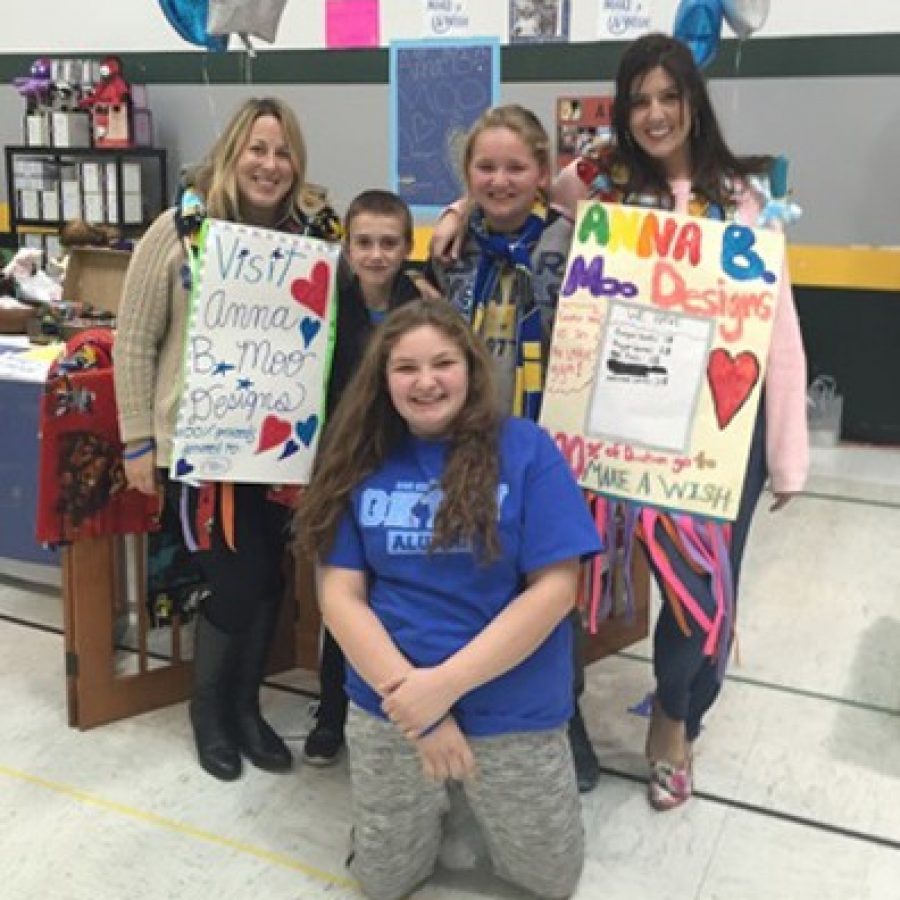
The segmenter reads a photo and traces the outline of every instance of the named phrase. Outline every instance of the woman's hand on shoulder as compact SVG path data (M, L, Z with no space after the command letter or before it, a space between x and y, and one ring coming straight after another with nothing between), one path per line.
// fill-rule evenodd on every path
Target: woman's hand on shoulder
M431 780L442 783L448 779L465 780L474 777L476 770L475 759L468 741L452 716L448 716L430 732L414 742L418 751L424 775Z
M403 676L379 686L378 690L383 698L382 709L391 721L411 740L416 738L446 715L458 698L449 680L440 668L413 668Z

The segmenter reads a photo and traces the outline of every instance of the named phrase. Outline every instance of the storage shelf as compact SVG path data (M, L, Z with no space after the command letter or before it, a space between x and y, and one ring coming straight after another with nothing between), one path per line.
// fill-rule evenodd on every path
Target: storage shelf
M82 219L93 225L111 225L130 237L139 236L168 204L166 149L149 147L109 148L105 147L70 147L7 145L5 149L6 172L10 217L10 230L16 242L40 243L42 249L49 251L51 243L67 221Z

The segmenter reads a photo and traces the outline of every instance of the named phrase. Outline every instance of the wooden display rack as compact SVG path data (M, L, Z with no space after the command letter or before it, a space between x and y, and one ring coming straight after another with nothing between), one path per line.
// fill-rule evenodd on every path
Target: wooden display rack
M68 718L69 726L86 729L185 700L190 692L191 664L182 654L182 628L176 619L171 626L171 652L164 655L149 650L150 624L146 609L146 539L139 535L78 540L63 550L63 590ZM317 669L321 621L315 599L314 569L308 559L295 563L287 557L288 587L269 671L275 673L298 667L313 671ZM619 615L602 625L596 635L588 635L585 647L586 662L597 661L647 636L650 578L642 553L634 553L632 568L636 610L632 622ZM134 646L117 647L114 635L117 623L131 608L136 621ZM136 671L117 674L117 659L124 653Z
M176 618L171 625L171 652L153 653L149 647L151 630L146 603L146 540L142 535L81 539L63 549L63 591L68 721L70 726L86 729L179 702L190 696L191 665L183 652L183 628ZM298 667L316 670L318 653L318 614L315 608L313 572L310 564L295 566L290 556L285 560L288 587L269 668L270 674ZM130 608L136 621L131 628L135 636L126 648L116 645L116 625ZM117 674L117 665L124 654L132 671Z

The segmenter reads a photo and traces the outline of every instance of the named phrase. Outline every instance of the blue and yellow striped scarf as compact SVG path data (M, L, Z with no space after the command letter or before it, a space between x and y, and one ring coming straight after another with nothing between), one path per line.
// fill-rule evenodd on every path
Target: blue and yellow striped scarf
M512 414L537 421L540 410L543 384L542 329L540 312L535 302L533 287L531 256L543 233L546 223L544 216L532 212L520 230L512 234L501 234L488 231L481 211L476 209L470 218L469 229L479 248L480 254L472 292L471 326L476 333L482 332L487 304L498 295L502 274L512 272L511 298L515 307L516 323L516 375Z

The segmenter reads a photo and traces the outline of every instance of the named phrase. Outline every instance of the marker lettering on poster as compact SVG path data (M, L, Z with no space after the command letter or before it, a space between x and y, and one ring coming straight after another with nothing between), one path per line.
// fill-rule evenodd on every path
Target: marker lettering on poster
M766 354L778 300L778 278L783 270L784 244L782 235L733 223L658 210L596 201L581 206L560 297L545 386L540 423L552 434L583 488L671 510L731 520L737 513L759 391L754 391L747 372L758 382L765 377Z
M683 275L672 265L665 261L658 261L653 268L650 299L657 306L664 309L675 309L690 314L719 318L719 333L722 339L728 342L740 341L743 337L745 319L756 318L762 321L769 321L772 315L775 299L771 290L734 289L727 279L719 277L714 288L697 289L689 287Z
M254 251L246 240L239 235L227 235L217 231L213 236L213 257L217 266L219 278L224 281L243 281L248 284L257 284L263 281L274 287L282 286L294 260L302 259L303 255L295 248L289 246L286 251L278 246L270 252Z
M693 221L673 218L662 213L634 208L613 207L610 214L602 204L592 204L586 211L580 222L577 234L578 242L588 244L592 241L612 252L626 250L642 259L670 257L677 261L685 259L694 267L698 266L702 259L703 234L698 224Z
M186 342L185 375L173 445L172 477L218 480L226 476L237 481L292 484L307 482L320 428L330 336L331 302L339 248L319 241L210 219L201 234L200 255Z

